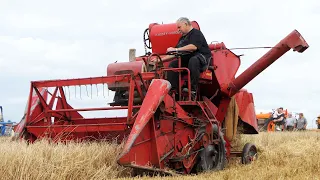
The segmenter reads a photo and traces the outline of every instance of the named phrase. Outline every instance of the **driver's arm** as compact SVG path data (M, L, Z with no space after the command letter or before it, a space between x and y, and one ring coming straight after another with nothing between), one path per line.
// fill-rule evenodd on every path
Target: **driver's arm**
M163 62L164 61L168 60L171 59L172 59L176 56L174 55L167 55L161 58Z
M171 59L172 59L176 56L172 55L168 55L161 57L161 60L164 61ZM157 57L155 57L151 59L151 62L156 62L156 63L160 62L159 58Z
M193 51L197 50L197 47L196 46L192 44L188 44L188 45L181 47L175 49L178 51Z
M197 50L197 47L196 46L192 44L188 44L188 45L181 47L177 48L176 46L175 48L171 47L168 48L168 51L177 51L175 52L184 51L189 51L191 52ZM167 55L161 58L162 60L163 61L164 61L175 58L175 55Z
M187 51L191 52L197 50L197 47L196 46L192 44L188 44L188 45L181 47L169 47L167 50L167 52L173 51L177 52L182 51ZM164 56L163 58L161 58L163 61L171 59L175 57L174 55L168 55Z

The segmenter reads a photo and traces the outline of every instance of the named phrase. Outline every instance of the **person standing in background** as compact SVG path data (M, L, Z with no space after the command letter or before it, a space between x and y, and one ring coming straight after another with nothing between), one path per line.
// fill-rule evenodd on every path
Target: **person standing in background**
M297 124L296 129L299 130L306 130L307 122L306 118L304 117L303 113L299 113L299 118L297 120Z
M317 129L320 129L320 114L317 118L316 122L317 126Z
M297 123L297 119L296 118L292 116L292 113L288 113L288 116L286 120L286 130L289 131L293 131L296 127Z

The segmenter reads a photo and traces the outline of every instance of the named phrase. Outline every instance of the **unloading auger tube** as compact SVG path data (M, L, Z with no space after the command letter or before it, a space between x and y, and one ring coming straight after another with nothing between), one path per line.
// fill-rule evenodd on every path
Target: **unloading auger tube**
M242 88L252 80L274 62L288 51L291 49L300 53L304 52L309 46L305 40L297 30L294 30L276 45L272 48L264 55L248 68L229 84L222 87L222 92L230 97L234 95Z

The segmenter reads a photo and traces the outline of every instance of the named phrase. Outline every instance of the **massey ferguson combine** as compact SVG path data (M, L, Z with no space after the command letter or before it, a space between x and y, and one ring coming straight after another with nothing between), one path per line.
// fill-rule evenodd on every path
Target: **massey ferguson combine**
M191 101L191 93L182 91L183 86L190 90L190 72L186 67L168 68L169 61L162 61L161 57L167 54L175 55L178 60L185 52L166 52L167 48L175 45L181 35L177 32L176 24L158 24L154 23L149 25L144 34L145 47L151 50L142 56L137 57L133 54L127 62L120 62L109 64L107 68L107 76L58 80L35 81L31 82L29 99L24 117L15 130L17 136L32 142L41 138L48 138L54 141L83 140L117 140L124 143L124 147L118 158L118 163L123 166L130 167L138 171L151 171L177 173L182 174L197 173L209 170L222 170L230 157L242 157L242 163L249 163L256 157L257 149L253 144L248 143L244 146L243 151L236 152L231 150L232 146L232 140L241 127L241 133L248 134L258 134L258 129L252 94L242 88L280 57L292 48L295 51L302 53L309 47L303 37L295 30L277 44L236 78L235 76L240 64L240 58L226 47L224 43L209 44L213 59L203 70L199 83L196 100ZM114 92L113 101L102 107L77 108L70 105L66 93L68 86L94 86L98 84L107 85L109 90ZM86 111L97 111L108 112L119 109L126 110L125 115L118 114L113 117L85 117L79 113ZM177 95L170 91L171 85L166 79L166 74L169 70L179 72L179 91ZM160 62L154 65L149 61L157 56ZM192 24L194 28L201 29L194 20Z

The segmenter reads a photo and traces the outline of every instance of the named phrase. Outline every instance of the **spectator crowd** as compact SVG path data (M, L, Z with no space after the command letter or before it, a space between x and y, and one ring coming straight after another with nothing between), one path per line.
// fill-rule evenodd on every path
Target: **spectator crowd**
M281 108L278 108L273 112L271 117L265 122L265 126L267 126L270 121L272 121L275 123L277 132L278 131L285 130L289 131L300 130L306 130L307 124L307 120L304 116L303 113L299 113L297 118L290 113L290 111L287 115L287 118L284 112L283 107L279 107Z

